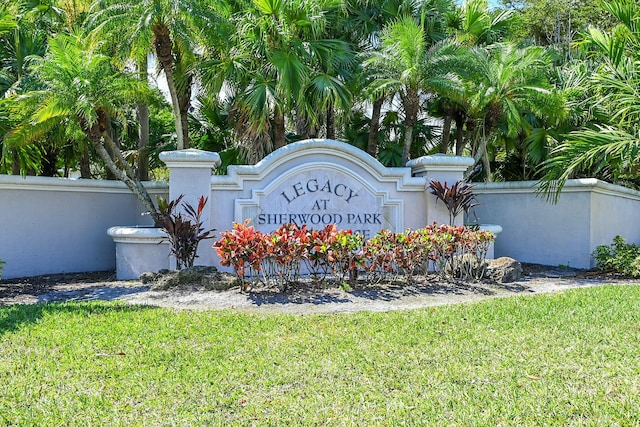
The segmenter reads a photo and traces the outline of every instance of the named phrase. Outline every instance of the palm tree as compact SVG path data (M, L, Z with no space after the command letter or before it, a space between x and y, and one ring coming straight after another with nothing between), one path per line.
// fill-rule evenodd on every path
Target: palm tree
M48 38L54 34L82 26L85 14L90 4L89 0L76 0L72 2L60 0L31 0L26 2L8 2L6 7L0 6L0 96L18 94L37 89L38 82L32 77L29 65L33 58L44 56ZM77 144L73 137L62 128L49 133L27 147L2 147L2 157L3 169L7 169L9 162L13 174L36 174L50 176L58 175L62 161L66 172L80 160L80 170L82 177L90 178L90 159L86 144ZM11 119L12 124L7 124L8 129L20 119L13 113ZM8 28L4 24L13 21ZM75 146L84 149L74 151Z
M514 15L510 10L491 12L487 0L467 0L453 13L449 14L449 25L453 31L452 37L460 44L469 48L476 46L484 46L503 41L508 35ZM467 122L467 114L466 95L463 87L448 93L440 93L432 107L434 115L443 119L443 125L439 152L446 153L449 149L452 126L455 122L455 155L462 155L464 147L464 127ZM464 79L472 80L473 64L468 64L475 59L462 49L461 53L465 58L454 71Z
M454 19L455 23L454 25L456 39L462 43L469 46L477 46L488 45L504 41L505 38L508 34L513 21L514 15L511 10L506 9L495 12L489 12L488 0L466 0L460 8L458 14Z
M526 114L530 113L538 117L549 117L556 113L562 114L564 108L562 99L553 89L544 71L550 66L550 59L546 51L539 47L519 48L507 43L493 45L486 49L473 48L475 59L473 63L475 70L473 79L467 81L468 86L467 113L473 122L467 121L467 132L472 132L471 138L473 143L474 164L467 171L465 177L469 178L478 164L482 161L486 180L491 180L491 170L487 146L490 140L495 137L495 132L504 129L504 134L511 138L530 131L531 127L526 118Z
M363 66L373 68L375 78L371 85L371 91L381 93L394 93L398 95L403 110L405 128L402 161L403 166L408 161L413 141L413 131L422 109L422 96L429 92L447 91L456 84L448 69L456 60L459 49L455 43L441 42L429 45L429 40L423 26L410 16L403 16L385 27L380 36L380 49L370 53Z
M5 143L12 145L24 145L36 140L41 136L59 126L71 126L81 131L109 170L129 187L149 212L156 212L155 207L148 193L124 158L107 130L107 123L111 117L122 117L126 109L139 100L150 96L148 86L136 79L117 70L112 66L110 58L95 52L95 46L78 36L61 34L49 40L47 54L33 66L34 75L40 83L42 89L28 92L11 100L14 106L27 112L27 117L5 136ZM114 156L109 154L107 147Z
M203 80L212 83L210 87L215 92L223 81L232 89L235 97L234 114L235 126L240 144L246 148L250 160L258 160L273 149L286 145L286 119L289 112L296 112L311 125L318 125L321 111L330 118L334 106L338 104L348 104L350 96L339 76L339 71L348 60L349 52L347 44L340 40L323 38L327 24L327 16L335 2L297 0L286 2L278 0L254 0L252 5L233 14L231 18L237 29L225 59L207 62L208 73Z
M4 29L0 30L0 97L12 94L18 94L35 88L35 84L31 76L28 68L32 58L43 55L46 48L46 39L54 24L50 21L57 20L57 16L52 19L49 15L51 8L42 7L36 2L12 5L12 9L3 9L0 13L0 27ZM43 139L29 148L19 147L10 147L6 144L2 144L2 152L3 164L11 163L12 174L27 174L34 175L42 172L51 175L55 170L56 157L55 153L59 147L52 135L47 141ZM10 122L15 122L16 116L7 116ZM52 167L47 167L45 163L53 163ZM5 127L11 127L9 122Z
M0 10L0 35L1 35L17 27L17 22L12 14L3 6Z
M93 7L91 23L97 33L102 35L111 34L119 41L119 45L131 52L132 56L139 59L145 56L151 46L166 78L174 116L178 149L189 148L189 138L187 120L194 77L189 73L195 62L196 53L200 47L197 43L204 38L206 31L211 32L223 21L220 12L221 8L216 2L199 0L144 0L132 2L128 0L98 0Z
M567 179L577 176L597 175L616 182L627 179L637 180L640 163L640 69L640 7L635 0L614 0L609 2L600 2L601 6L619 21L618 26L607 32L591 27L581 44L591 59L596 60L600 65L592 75L588 86L592 94L591 105L602 111L600 124L594 124L569 133L565 141L552 152L551 157L544 165L545 176L541 181L541 190L556 200Z
M386 0L382 1L362 0L346 0L345 5L348 14L342 21L343 34L347 36L351 44L357 47L363 54L359 55L360 63L359 72L354 74L349 84L353 86L352 93L361 94L360 101L366 104L371 103L371 111L367 141L366 152L374 157L378 156L380 123L382 115L382 108L389 94L379 91L373 91L368 89L374 76L374 71L371 67L363 68L361 62L366 59L368 52L375 51L378 47L380 33L385 26L403 14L413 15L417 13L416 6L413 2L400 0Z

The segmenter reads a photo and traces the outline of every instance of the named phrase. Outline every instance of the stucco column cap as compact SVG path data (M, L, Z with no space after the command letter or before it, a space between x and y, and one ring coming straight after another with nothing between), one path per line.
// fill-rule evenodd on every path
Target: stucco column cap
M406 166L411 168L414 174L423 172L434 171L465 171L470 166L474 164L474 159L470 157L458 156L442 154L436 154L434 155L423 156L409 161Z
M167 233L159 228L147 226L116 226L108 228L107 233L116 243L121 242L143 242L154 241L158 243L162 241L167 241Z
M217 167L221 164L221 160L219 154L215 152L204 151L197 149L183 149L185 150L165 151L160 153L159 158L170 168L209 168L213 169Z

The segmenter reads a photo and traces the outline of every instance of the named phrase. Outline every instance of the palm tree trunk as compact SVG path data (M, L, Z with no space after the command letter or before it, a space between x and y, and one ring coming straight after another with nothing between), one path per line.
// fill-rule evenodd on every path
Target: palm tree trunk
M21 173L20 160L19 155L17 149L13 149L12 162L12 174L15 175L20 175Z
M149 142L149 123L150 125L149 105L142 103L137 104L138 132L139 141L138 139L137 176L142 181L149 181L149 152L148 148ZM140 79L146 82L147 80L147 64L146 54L144 58L138 65L139 67Z
M101 135L104 141L107 151L114 162L121 165L119 169L121 169L132 179L137 179L136 173L123 156L121 151L111 137L107 132L102 132ZM117 175L115 179L118 179Z
M491 182L492 180L492 174L491 167L488 155L488 152L486 148L486 144L485 142L485 147L483 157L482 156L483 165L485 172L486 176L485 177L485 182Z
M327 139L335 140L336 135L335 124L335 114L332 101L329 101L327 106L326 113L326 135Z
M130 189L142 204L146 211L152 213L156 213L156 209L146 189L140 181L132 179L122 170L118 168L102 145L99 141L92 141L95 150L111 171L117 176L120 181L124 182L126 186Z
M409 159L411 147L413 139L413 126L406 126L402 158L402 165L405 167Z
M183 136L183 145L184 149L189 148L188 115L190 106L191 97L192 77L188 75L187 81L183 90L178 91L178 99Z
M157 57L166 78L171 100L176 130L177 146L178 149L185 149L184 133L177 91L173 72L174 68L174 62L172 50L172 41L170 35L170 31L165 25L160 23L153 26L152 30L154 34L154 44Z
M411 89L403 96L401 95L402 100L405 113L405 134L402 158L402 165L405 166L410 157L411 149L413 141L413 132L414 128L417 123L417 117L420 106L418 93L416 89Z
M149 181L149 129L150 119L149 106L145 104L137 104L137 113L139 124L138 134L139 138L138 144L137 173L138 178L142 181Z
M317 125L311 125L311 124L309 125L308 136L306 137L313 139L318 137L318 134L319 130Z
M367 153L374 157L376 157L378 149L378 138L382 105L383 105L384 100L383 96L375 99L373 104L372 113L370 124L368 140L367 147Z
M92 179L90 168L90 157L89 148L84 142L80 148L79 159L80 173L80 177L84 179Z
M277 107L274 113L274 148L277 149L284 147L286 145L285 132L285 121L284 114Z
M111 123L110 117L104 110L100 109L96 111L98 119L96 123L99 136L103 139L106 150L113 162L118 162L121 166L117 169L124 171L130 179L136 179L136 175L133 169L124 158L118 144L113 139L110 131Z
M452 118L448 113L444 118L442 133L440 147L440 153L446 154L448 150L451 128Z
M465 145L464 134L464 121L462 117L456 117L455 119L456 127L456 131L455 135L456 145L455 152L457 156L461 156L463 153Z
M474 163L465 171L464 178L466 181L470 178L472 173L477 165L481 162L483 163L483 167L486 175L485 178L485 182L491 182L491 168L488 155L487 148L488 138L482 137L478 145L477 150L474 156Z
M296 128L296 134L304 139L309 138L309 127L308 120L300 110L302 108L297 108L295 120Z
M101 142L101 135L107 134L101 128L100 124L97 122L89 129L83 126L85 134L90 141L96 152L103 161L108 169L121 181L129 188L142 204L146 211L152 213L156 213L157 211L153 202L149 194L140 181L131 177L126 169L119 168L109 154ZM134 172L129 169L132 174ZM106 138L104 143L107 143Z
M112 123L110 117L106 115L105 124L105 132L112 141L114 137ZM114 143L112 146L108 145L106 147L107 151L112 159L116 159L116 155L115 150L119 151L118 143ZM107 168L106 175L106 180L115 180L118 178Z

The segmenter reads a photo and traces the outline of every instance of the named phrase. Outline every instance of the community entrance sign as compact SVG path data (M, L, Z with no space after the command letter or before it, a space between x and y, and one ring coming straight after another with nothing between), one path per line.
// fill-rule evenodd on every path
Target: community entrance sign
M412 202L420 223L424 220L424 201L425 179L412 177L410 168L386 168L370 156L357 148L341 142L325 140L312 140L295 143L273 153L254 167L240 167L230 172L249 197L236 197L234 201L234 221L239 222L249 220L251 225L264 232L272 231L284 224L292 223L301 226L305 224L310 228L319 229L335 223L339 229L351 230L369 238L382 229L400 230L418 223L404 216L405 203ZM216 185L218 180L214 177L213 188L223 188Z
M322 162L313 162L292 169L261 189L253 190L251 199L237 199L235 216L239 219L250 219L254 226L265 231L273 230L283 224L291 223L301 226L305 224L311 228L321 228L334 223L341 229L350 229L368 238L383 228L396 230L403 228L403 219L401 214L404 200L392 198L388 191L377 190L362 177L341 166Z
M420 228L435 221L441 222L449 218L443 205L436 205L434 196L430 195L427 188L428 180L435 179L452 183L458 180L472 159L448 156L429 156L413 160L407 167L387 168L365 152L348 144L331 140L307 140L290 144L274 152L255 165L229 166L226 175L211 175L211 170L219 164L218 154L187 150L163 153L162 159L170 169L170 199L185 193L185 200L193 204L200 195L208 195L210 200L204 228L214 228L219 231L231 229L233 222L243 223L247 221L259 231L270 232L285 224L305 225L309 228L320 229L335 223L340 230L351 230L369 238L382 229L398 232L410 228ZM199 264L217 265L218 261L213 251L201 244Z

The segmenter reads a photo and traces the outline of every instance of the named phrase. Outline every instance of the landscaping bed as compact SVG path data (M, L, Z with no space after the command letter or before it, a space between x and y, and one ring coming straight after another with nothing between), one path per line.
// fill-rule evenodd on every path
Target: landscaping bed
M255 287L249 292L241 292L237 286L223 291L209 290L197 283L182 286L168 290L152 290L151 285L136 281L117 281L113 271L49 275L0 281L0 305L36 303L40 302L102 300L122 300L131 303L190 309L230 309L250 311L265 311L295 313L329 313L363 311L385 311L464 302L487 298L552 292L577 287L614 283L638 283L637 279L631 279L616 275L567 268L524 263L522 278L517 282L500 284L489 281L475 282L446 282L435 274L416 276L408 283L400 277L396 280L365 286L356 282L349 290L342 289L335 283L328 282L321 286L308 281L289 288L285 293L274 287Z

